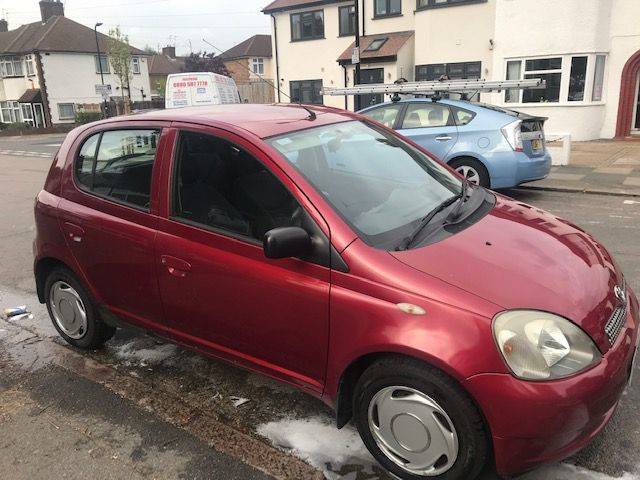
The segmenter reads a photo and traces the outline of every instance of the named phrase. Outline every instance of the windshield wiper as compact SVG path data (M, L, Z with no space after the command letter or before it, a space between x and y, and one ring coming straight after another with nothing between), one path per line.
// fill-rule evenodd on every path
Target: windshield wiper
M463 206L470 195L469 189L467 181L463 180L461 190L459 197L459 202L454 210L449 214L445 220L444 225L451 225L457 223L461 215Z
M413 232L409 236L405 237L401 243L396 247L396 251L406 250L414 241L427 224L432 220L435 215L452 204L459 199L462 198L462 190L460 193L448 198L439 204L420 220L419 224Z

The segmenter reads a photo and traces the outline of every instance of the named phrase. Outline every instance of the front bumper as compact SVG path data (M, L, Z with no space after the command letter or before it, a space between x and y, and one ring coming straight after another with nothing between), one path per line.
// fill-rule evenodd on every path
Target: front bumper
M584 446L603 429L612 416L628 383L638 342L638 326L639 322L638 301L631 291L629 310L626 324L612 348L604 355L601 363L588 371L566 379L548 382L529 382L520 380L509 374L480 374L467 379L465 386L478 403L488 422L493 439L496 468L501 475L513 475L533 468L541 464L560 460L569 456Z

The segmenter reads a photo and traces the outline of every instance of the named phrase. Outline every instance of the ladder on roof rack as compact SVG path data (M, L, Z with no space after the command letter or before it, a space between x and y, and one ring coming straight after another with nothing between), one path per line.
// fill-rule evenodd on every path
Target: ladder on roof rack
M496 81L478 80L453 80L406 82L387 84L362 84L351 87L325 87L321 88L321 94L334 96L343 95L386 94L397 96L403 94L437 95L444 93L490 92L515 89L540 89L546 87L546 81L539 78L533 79Z

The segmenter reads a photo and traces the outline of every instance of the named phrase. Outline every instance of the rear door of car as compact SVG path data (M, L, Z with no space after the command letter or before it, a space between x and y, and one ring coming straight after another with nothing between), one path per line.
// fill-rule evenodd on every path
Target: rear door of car
M123 122L93 128L79 137L72 148L72 161L67 162L62 189L63 199L59 205L61 227L65 235L68 246L77 262L77 266L98 302L132 323L152 326L164 320L158 289L154 259L154 244L157 231L158 217L157 176L160 171L159 166L166 142L163 133L167 124L162 122Z
M455 145L458 139L458 132L453 113L447 104L433 101L424 101L420 102L407 102L396 127L398 132L419 144L440 159L446 162L448 154Z

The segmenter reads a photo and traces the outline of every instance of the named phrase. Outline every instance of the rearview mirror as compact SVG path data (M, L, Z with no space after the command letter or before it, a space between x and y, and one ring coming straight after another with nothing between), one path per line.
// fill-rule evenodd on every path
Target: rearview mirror
M267 258L277 259L293 257L300 257L309 253L311 242L309 234L303 229L298 227L282 227L273 229L265 233L263 240L263 250Z

